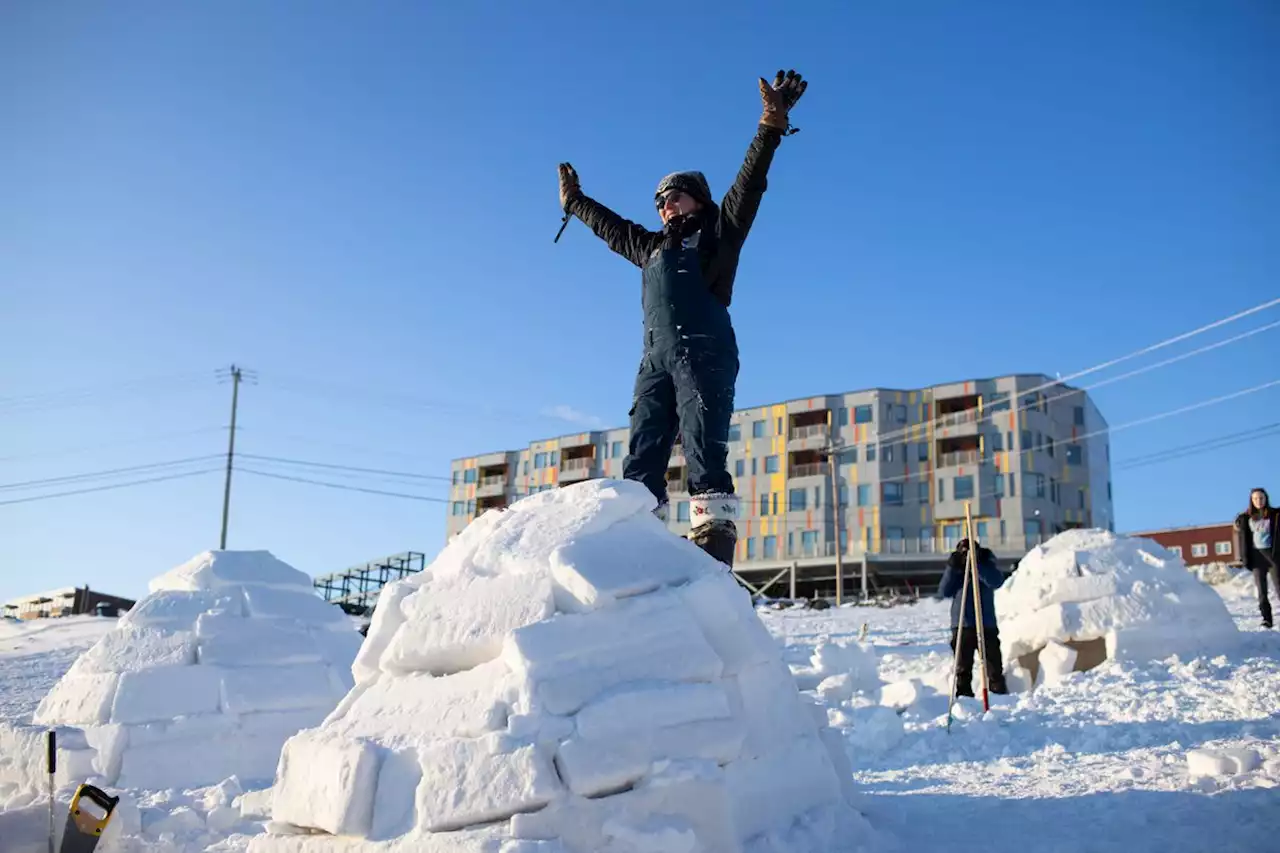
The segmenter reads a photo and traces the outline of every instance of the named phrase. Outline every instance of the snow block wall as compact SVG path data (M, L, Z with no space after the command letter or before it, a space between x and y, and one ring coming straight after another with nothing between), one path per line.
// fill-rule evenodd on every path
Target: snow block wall
M354 683L350 670L362 639L341 610L324 602L314 592L310 578L264 551L203 553L149 583L151 592L120 620L118 627L81 655L40 704L32 721L37 725L78 727L84 736L67 740L67 760L102 784L153 789L193 787L214 784L236 774L241 780L271 780L286 737L322 721Z
M526 853L737 853L855 851L870 830L849 803L850 767L840 739L827 728L824 709L803 700L776 644L753 610L749 596L719 564L654 518L652 495L636 483L597 480L537 494L475 520L423 573L385 587L354 669L358 683L321 726L294 735L284 746L275 787L272 833L252 840L254 853L403 849Z
M995 600L1004 656L1011 665L1020 657L1033 656L1050 680L1104 660L1157 661L1174 654L1184 658L1217 653L1238 638L1238 630L1221 597L1187 570L1180 558L1149 538L1121 536L1101 529L1066 530L1025 555L1014 574L996 591ZM1091 645L1104 644L1106 652L1094 654Z

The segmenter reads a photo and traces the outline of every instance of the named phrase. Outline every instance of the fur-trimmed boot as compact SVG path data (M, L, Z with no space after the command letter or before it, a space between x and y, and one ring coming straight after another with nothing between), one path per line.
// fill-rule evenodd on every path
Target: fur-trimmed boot
M736 521L738 514L738 500L735 494L713 494L693 495L690 500L691 530L687 537L714 558L732 569L737 543Z

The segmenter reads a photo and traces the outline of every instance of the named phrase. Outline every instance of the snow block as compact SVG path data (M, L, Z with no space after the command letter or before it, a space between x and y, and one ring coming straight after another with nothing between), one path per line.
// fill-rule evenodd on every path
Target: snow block
M755 612L748 592L724 572L718 572L697 579L674 589L674 593L689 610L708 642L723 662L724 675L735 675L745 668L777 659L781 649Z
M691 578L691 567L707 555L686 539L674 537L655 516L650 524L635 522L581 537L551 552L549 558L551 573L562 594L558 600L563 611L588 611L612 605L618 600L656 591L661 587L685 582Z
M555 759L562 777L575 794L590 796L620 790L645 776L656 762L686 759L705 759L724 764L736 759L741 752L744 735L742 721L735 719L709 719L679 724L638 728L622 737L595 739L580 737L571 738L560 745Z
M376 747L367 742L331 736L316 729L296 734L285 743L280 759L273 803L273 819L305 827L314 827L335 835L367 835L371 826L379 764Z
M329 676L329 666L323 663L309 663L290 666L260 666L228 668L221 673L221 708L232 714L314 708L331 708L340 698Z
M574 718L577 735L585 739L599 741L625 738L639 731L708 720L726 720L732 717L730 702L723 686L719 684L661 684L663 685L625 688L601 698L582 708Z
M822 806L840 802L842 792L827 750L819 738L811 735L778 746L770 755L732 762L725 769L729 798L740 840L744 841L773 828L785 826L795 817Z
M350 622L341 609L322 600L309 585L304 589L293 589L254 585L244 587L247 615L261 619L289 619L305 624L328 627L338 630L350 630Z
M309 590L313 588L311 577L276 558L269 551L204 551L183 564L152 580L149 585L149 591L173 590L186 591L215 590L227 587L236 588L247 584Z
M549 617L555 612L551 581L536 575L507 575L494 577L453 578L423 586L403 600L401 607L407 620L395 633L381 659L381 669L390 672L426 672L441 675L462 671L498 657L505 637L511 631Z
M780 742L787 742L814 732L815 726L804 706L787 667L779 659L747 668L724 682L734 715L744 721L746 733L742 754L747 757L756 757L766 754Z
M549 762L532 745L514 746L504 745L502 736L494 734L478 739L458 739L433 744L421 752L422 777L417 789L416 799L418 819L422 828L432 832L446 831L507 818L517 813L542 808L563 790Z
M238 631L217 631L199 641L199 660L201 664L228 667L311 664L325 662L322 650L306 628L256 619L242 619L243 624Z
M551 714L571 714L608 689L633 681L712 681L720 676L724 667L685 607L670 593L660 592L625 601L614 608L582 614L562 614L511 633L503 654L514 671L528 677L535 685L536 697Z
M1050 685L1059 683L1074 671L1077 654L1075 650L1058 642L1049 641L1040 652L1038 658L1040 671L1043 677L1043 684Z
M221 674L217 669L203 666L171 666L121 674L111 713L111 722L128 724L170 720L174 718L218 712L220 705Z
M120 676L113 673L98 674L68 674L58 681L40 703L33 716L33 722L38 725L88 725L106 723L110 718L112 705L115 700Z
M107 634L75 660L69 672L77 674L133 672L159 666L182 666L194 664L196 659L195 635L189 631L166 631L153 626L127 624Z
M243 612L243 595L239 589L221 590L175 590L161 589L143 598L120 619L120 626L146 626L174 630L192 630L201 614L208 611Z
M381 658L394 635L406 619L402 609L403 601L418 588L413 582L417 576L390 583L383 587L378 597L367 634L351 667L354 680L358 684L374 678L380 671Z
M1255 750L1247 748L1201 748L1188 751L1186 755L1189 775L1193 777L1210 776L1228 776L1251 772L1261 766L1262 761L1259 753Z

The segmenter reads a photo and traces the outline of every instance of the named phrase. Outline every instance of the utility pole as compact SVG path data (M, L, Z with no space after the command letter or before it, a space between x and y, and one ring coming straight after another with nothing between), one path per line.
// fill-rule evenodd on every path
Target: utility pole
M836 605L841 606L843 598L843 574L842 551L840 539L840 504L838 488L836 446L834 442L829 442L827 449L827 459L830 473L832 516L835 542L836 580Z
M225 376L231 380L232 389L231 415L224 490L224 494L219 545L220 550L226 550L231 490L231 484L234 459L238 403L238 390L242 380L255 378L251 371L247 374L242 367L232 364Z

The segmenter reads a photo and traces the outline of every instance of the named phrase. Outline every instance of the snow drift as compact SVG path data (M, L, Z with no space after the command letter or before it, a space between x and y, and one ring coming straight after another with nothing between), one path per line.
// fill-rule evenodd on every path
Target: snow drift
M596 480L535 495L479 518L448 546L425 572L385 587L354 669L357 684L321 726L294 735L284 746L274 789L272 833L253 839L253 853L396 850L514 853L708 853L855 850L870 830L849 804L851 773L839 734L826 726L824 709L802 699L776 644L752 609L749 597L720 565L691 543L670 534L652 514L653 498L639 483Z
M69 780L96 779L97 784L151 789L187 788L213 784L234 775L244 781L272 779L283 742L292 734L322 721L354 683L349 671L361 641L342 611L315 596L310 578L264 551L208 551L150 582L150 591L113 629L80 656L40 703L32 721L39 727L59 727L59 767ZM27 750L39 736L39 729L10 730L6 737ZM38 749L29 757L36 766L43 760Z
M1219 651L1238 636L1238 630L1221 597L1187 570L1180 558L1149 538L1120 536L1097 528L1064 531L1025 555L1014 574L996 591L995 600L1004 657L1013 666L1020 663L1034 674L1038 668L1051 680L1073 671L1091 668L1104 660L1152 661L1175 655L1190 657Z

